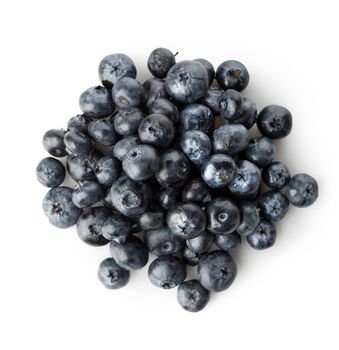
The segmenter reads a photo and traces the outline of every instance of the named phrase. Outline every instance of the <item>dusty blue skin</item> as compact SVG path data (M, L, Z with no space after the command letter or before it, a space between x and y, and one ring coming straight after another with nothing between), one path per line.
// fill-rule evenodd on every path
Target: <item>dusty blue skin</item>
M246 236L247 241L251 247L255 249L260 250L266 249L274 245L274 244L276 240L276 236L277 234L276 229L273 223L265 220L261 220L255 230L250 234Z
M209 190L205 183L199 178L196 178L187 182L185 185L182 190L182 200L185 202L189 202L206 203L210 201L211 199L211 195Z
M197 265L200 259L200 254L194 252L187 246L185 246L182 250L181 252L182 258L184 262L186 265L195 266Z
M101 86L95 86L97 87L92 87L86 90L80 95L79 102L80 108L84 114L92 118L98 119L108 117L113 113L114 109L114 103L110 92L105 87Z
M99 65L98 74L99 72L99 77L101 81L104 86L110 89L116 84L118 80L124 77L128 77L135 78L137 73L135 65L131 58L124 54L112 54L103 58Z
M113 215L108 217L105 221L102 227L101 233L107 240L111 241L115 241L120 244L125 242L132 229L132 221L128 218L122 215L117 213L113 213Z
M149 230L144 231L144 242L150 253L154 255L159 256L174 254L180 251L185 245L185 241L179 237L173 234L167 227L164 227L159 229Z
M190 249L192 251L198 254L201 254L207 252L211 247L213 243L214 239L214 235L207 231L204 231L198 236L194 238L187 240L186 239L186 244Z
M204 97L201 99L201 103L205 105L210 108L211 111L215 114L220 114L220 112L219 101L224 91L218 87L212 86L211 86Z
M156 178L158 182L161 186L168 187L177 187L182 185L188 178L190 170L189 162L184 153L175 149L170 149L161 155L160 162L160 169L156 174Z
M236 250L240 245L241 243L241 236L236 232L232 232L226 235L215 235L215 239L214 243L221 249L227 252Z
M158 48L154 50L153 50L150 55L148 59L147 64L149 70L154 77L159 78L165 78L169 70L175 63L175 55L169 50L165 48Z
M100 184L95 181L85 181L78 184L74 189L72 196L73 203L80 208L86 208L102 200L105 196L105 192L103 188Z
M66 171L64 165L60 161L52 157L48 157L41 160L38 164L36 168L36 176L39 182L43 185L47 187L53 188L59 186L64 180Z
M202 310L207 304L210 298L210 292L203 287L198 280L190 280L184 282L180 284L177 290L177 299L181 307L185 310L191 312L198 312Z
M236 204L231 200L227 198L218 197L209 202L207 206L207 219L208 223L207 230L215 234L228 234L236 230L240 222L240 212Z
M196 237L200 234L205 231L206 227L206 215L202 209L198 205L194 203L182 202L177 204L172 208L168 211L166 220L168 227L172 233L178 236L183 239L191 239Z
M155 230L164 227L165 222L164 219L164 213L160 210L156 210L154 211L150 211L142 214L138 219L138 223L140 227L143 231L150 230Z
M244 125L238 124L227 124L221 126L214 131L212 140L214 153L224 153L233 156L237 155L241 151L246 148L249 140L249 135L248 131Z
M92 141L87 135L74 130L71 130L67 132L66 133L64 137L64 143L68 152L73 154L76 155L88 155L92 148Z
M173 66L169 71L165 79L166 89L169 95L176 101L183 104L193 103L204 97L208 89L209 85L209 81L207 71L201 63L194 61L181 61Z
M173 123L173 124L177 124L179 120L179 112L177 108L174 103L165 98L158 98L158 99L154 101L154 103L150 106L149 111L150 114L162 114L167 116Z
M90 245L95 246L102 246L108 244L109 242L101 233L105 220L110 216L112 212L110 209L102 207L93 207L84 209L77 222L77 232L80 239L84 242Z
M243 64L238 61L233 60L229 60L220 64L216 72L216 78L220 87L225 90L229 89L233 89L239 91L244 90L247 86L249 82L249 74L246 68Z
M110 191L110 195L113 206L120 212L124 215L130 217L136 217L147 211L149 204L151 195L151 191L150 187L147 183L141 182L137 182L130 179L126 176L122 176L113 183Z
M237 272L237 268L235 263L232 258L227 252L220 250L216 250L201 257L197 269L198 278L202 286L208 290L218 292L226 290L233 282L236 276Z
M96 164L94 170L94 172L97 182L101 185L105 187L111 186L115 180L119 177L121 166L120 162L115 158L110 156L106 156L104 157L99 159L99 160Z
M240 211L241 217L241 218L240 222L237 228L237 231L240 235L245 236L252 233L255 229L259 223L259 215L258 211L256 207L253 203L246 201L242 201L237 204Z
M209 85L213 82L215 75L215 71L213 66L210 62L205 59L201 58L196 59L193 61L196 61L202 64L206 70L208 75Z
M210 109L206 106L201 104L196 103L194 104L190 104L186 106L181 110L180 115L180 124L179 128L180 132L184 132L188 130L199 130L208 134L210 133L213 127L213 115Z
M180 144L181 149L186 155L192 163L200 167L206 159L207 159L211 152L212 147L210 138L204 132L197 130L188 130L181 135L181 139Z
M141 143L138 137L136 136L130 136L122 139L115 144L113 150L113 155L122 162L123 159L130 150L131 149L135 146L140 144Z
M284 188L288 182L289 182L291 177L290 172L286 165L281 162L277 161L275 161L263 169L262 173L262 177L263 181L269 188L278 190Z
M143 84L145 91L145 95L146 101L145 105L148 110L157 99L162 98L167 99L168 95L165 86L165 81L162 79L152 78L147 80L143 83Z
M119 110L114 116L114 122L113 120L115 131L121 135L125 136L129 136L137 133L138 128L141 122L145 116L141 109L134 107L128 107Z
M115 260L118 265L127 270L135 270L140 269L146 265L148 261L148 252L143 242L138 238L132 235L130 235L125 242L120 244L113 240L110 244L110 251L114 260Z
M91 120L91 118L85 115L77 115L69 119L67 126L67 130L74 130L78 131L82 133L87 133L87 127Z
M257 108L255 103L251 100L249 98L243 97L243 104L242 102L243 111L241 115L235 122L243 125L248 129L249 129L256 123L257 119Z
M281 220L286 214L288 210L289 206L289 201L285 195L280 192L275 190L271 190L260 195L258 199L257 204L260 210L260 215L264 218L270 221L275 222Z
M311 205L315 202L318 197L318 184L314 178L307 174L295 174L291 179L284 189L284 193L287 197L292 205L302 208L303 207L307 207Z
M175 133L174 125L170 119L166 116L162 114L151 114L142 120L139 127L138 131L138 135L141 142L144 143L150 144L157 147L166 147L170 144L174 137Z
M225 91L220 98L219 102L220 114L222 117L228 121L232 122L236 122L242 116L243 112L243 102L242 97L238 91L231 89Z
M67 131L55 129L51 129L46 132L43 137L43 145L46 151L50 154L55 157L63 157L67 155L66 147L64 143L64 136L66 132Z
M164 187L160 190L159 194L159 198L158 200L160 207L164 209L164 210L168 210L174 206L178 200L180 196L181 189L176 187Z
M266 137L262 137L260 138L256 138L249 141L248 145L244 151L244 157L248 160L255 164L259 167L264 167L268 165L273 161L276 151L276 147L270 139Z
M238 199L255 199L260 189L261 175L259 168L254 164L248 161L244 160L239 160L236 165L235 174L233 178L228 185L228 189L231 194Z
M148 179L154 176L159 169L160 163L160 157L158 151L153 147L149 145L139 145L134 147L128 152L124 158L122 163L122 167L126 175L130 178L135 181L143 181Z
M72 201L72 194L73 190L68 187L61 186L52 189L46 194L43 200L42 205L43 210L49 221L53 225L59 228L67 228L73 226L77 221L81 213L81 209L77 208Z
M179 258L169 255L156 258L149 267L148 272L148 276L152 284L158 287L166 289L170 289L175 287L182 283L185 279L187 274L185 265Z
M292 126L292 116L289 110L284 107L276 105L269 105L262 110L259 114L257 120L257 125L262 135L267 137L271 139L279 139L287 136L291 132Z
M226 187L229 182L233 179L235 172L236 165L234 161L230 156L223 154L215 154L207 158L203 164L201 170L201 174L202 178L207 185L212 188L216 189Z
M120 108L133 107L139 107L144 103L145 99L145 90L143 86L139 82L132 78L128 77L125 77L120 79L113 87L112 90L112 95L114 103Z
M124 287L129 281L130 275L129 271L126 270L117 265L113 258L107 258L100 263L98 271L98 277L100 281L106 288L111 289L118 289Z
M113 123L107 120L94 120L89 123L88 128L88 133L91 137L93 141L101 145L106 146L111 146L115 143L117 139L117 135L115 131Z

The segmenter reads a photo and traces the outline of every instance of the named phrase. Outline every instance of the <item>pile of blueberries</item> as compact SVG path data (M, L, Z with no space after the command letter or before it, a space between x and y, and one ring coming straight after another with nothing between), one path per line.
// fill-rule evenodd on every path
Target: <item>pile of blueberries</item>
M150 54L147 65L153 77L141 84L135 79L137 74L135 63L125 54L107 55L99 64L99 75L102 85L87 89L80 95L80 107L83 113L70 118L66 130L48 130L43 137L43 146L53 156L41 160L36 169L38 181L50 189L43 200L43 209L51 224L63 229L76 224L77 232L82 241L93 246L110 245L111 257L101 262L98 272L99 280L109 289L121 288L128 283L131 270L141 269L147 264L150 253L158 257L149 265L148 276L153 285L166 289L177 287L178 302L186 311L197 312L206 306L211 291L219 292L228 288L234 280L237 272L236 264L229 253L237 248L244 238L252 248L261 250L271 247L275 242L277 233L274 223L285 216L290 204L299 207L308 207L318 198L318 183L308 174L291 175L286 165L274 159L276 151L273 140L288 136L292 127L292 115L286 108L276 105L268 105L258 115L255 103L239 94L249 83L249 75L245 66L238 61L230 60L221 63L215 72L211 63L204 59L186 60L176 63L176 55L167 49L157 48ZM197 279L185 281L187 274L186 265L197 266ZM65 179L66 169L76 184L75 188L60 186ZM256 137L249 133L255 123L262 136ZM66 157L65 165L54 157Z

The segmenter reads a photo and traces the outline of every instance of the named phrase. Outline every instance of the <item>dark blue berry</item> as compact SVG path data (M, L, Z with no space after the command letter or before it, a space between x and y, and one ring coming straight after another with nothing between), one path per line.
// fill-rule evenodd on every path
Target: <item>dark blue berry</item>
M158 99L154 101L152 105L150 106L149 111L150 114L161 114L165 115L175 124L177 124L179 120L179 112L177 108L174 103L165 98L158 98Z
M64 143L69 153L71 153L75 155L88 155L92 148L92 142L91 140L87 135L80 132L73 130L67 131L64 137Z
M214 243L221 249L228 252L228 251L232 251L236 250L241 243L241 236L236 232L231 232L231 233L224 235L215 235L215 239Z
M213 66L210 62L205 59L201 58L196 59L193 61L196 61L202 64L206 70L208 75L209 83L210 84L212 83L215 77L215 71Z
M242 97L238 91L231 89L225 91L220 98L219 103L220 113L222 117L228 121L232 122L236 122L242 116L243 112L243 102Z
M144 102L145 98L145 90L143 86L138 82L134 79L129 77L125 77L118 80L112 89L112 95L114 103L120 108L133 107L137 107L141 106Z
M284 188L286 185L290 180L290 174L289 170L286 165L281 162L277 161L273 162L263 169L262 173L262 177L263 181L269 188L278 190Z
M105 192L101 185L95 181L85 181L78 184L74 189L72 196L73 203L80 208L86 208L102 200L105 196Z
M248 145L244 151L244 157L251 162L255 164L259 167L264 167L270 164L273 160L275 155L276 149L275 145L273 143L269 138L265 137L257 138L249 140Z
M220 64L216 72L216 78L220 86L225 90L229 89L233 89L238 91L242 91L247 87L249 80L249 74L246 68L243 64L238 61L233 60L229 60Z
M210 298L210 292L203 287L198 280L190 280L184 282L180 284L177 290L177 299L181 307L185 310L191 312L198 312L202 310L207 304Z
M109 116L113 113L114 109L114 103L110 92L105 87L101 86L95 86L97 87L92 87L84 91L80 96L79 100L80 108L84 114L92 118L104 118Z
M181 110L180 115L180 126L179 128L180 132L184 132L188 130L199 130L205 133L209 134L213 127L213 115L210 109L206 106L201 104L196 103L194 104L190 104L186 106Z
M209 190L205 183L200 179L196 178L187 182L185 185L182 190L182 200L185 202L189 202L206 203L210 201L211 199L211 195Z
M158 210L156 211L152 211L146 212L141 215L138 220L138 223L140 227L143 231L160 229L164 226L165 222L164 218L164 214L162 211Z
M238 209L239 207L241 217L240 222L237 228L237 231L240 235L245 236L252 233L258 225L259 223L259 215L258 211L256 207L253 203L246 201L242 201L238 203Z
M210 139L207 134L201 131L197 130L188 130L181 135L181 139L180 144L181 149L194 165L200 166L210 154L212 148Z
M247 241L251 247L258 250L262 250L270 247L273 246L276 240L276 234L277 236L275 225L271 222L265 220L261 220L255 230L250 234L246 236Z
M182 258L184 262L188 265L192 266L196 266L198 263L200 259L200 254L194 252L187 246L185 246L182 251Z
M134 107L121 108L115 115L114 118L114 127L116 132L124 136L129 136L137 133L139 125L145 116L141 110L141 109Z
M88 126L88 133L91 137L93 141L101 145L106 146L111 146L115 143L117 139L117 135L115 131L113 123L107 120L95 120L91 122L90 122Z
M242 105L243 109L241 116L234 122L244 125L247 129L249 129L256 123L257 119L257 108L255 103L251 100L249 98L243 97L243 101Z
M181 189L176 187L163 187L159 193L159 206L165 210L168 210L174 206L178 200L180 196Z
M36 168L36 175L39 182L43 185L51 188L59 186L64 180L66 171L64 165L60 161L56 159L51 157L43 158L39 163Z
M219 102L222 95L224 91L218 87L211 86L204 97L202 98L201 103L202 103L208 107L209 107L211 111L215 114L219 114L220 112Z
M207 252L211 247L213 243L214 239L214 235L207 231L205 231L201 233L201 234L194 238L186 240L186 243L190 250L196 253L201 254Z
M141 144L140 139L136 136L129 136L122 139L115 144L113 150L113 155L122 162L124 158L129 151L135 146Z
M55 129L51 129L46 132L43 137L43 145L46 151L50 154L55 157L63 157L67 155L66 147L64 143L64 136L66 132L67 131Z
M100 185L107 187L112 185L113 183L119 176L121 168L120 163L116 158L110 156L106 156L104 157L99 159L95 166L94 171L96 179Z
M273 190L266 192L259 196L258 201L258 206L260 209L260 215L266 219L273 222L280 220L285 216L288 210L289 206L289 201L285 195L278 191Z
M117 213L113 213L113 215L108 217L104 222L101 232L106 239L110 241L115 241L119 243L125 243L126 239L132 230L132 221L128 218L122 215Z
M145 106L146 104L147 109L149 109L155 101L161 98L165 98L166 99L168 97L167 92L165 86L165 81L162 79L153 78L146 80L143 84L145 91L146 101Z
M130 275L129 271L126 270L117 265L113 258L107 258L100 263L98 271L98 277L101 282L106 288L111 289L118 289L124 287L129 281Z
M87 127L91 120L91 118L85 115L77 115L69 119L67 126L67 130L75 130L82 133L87 133Z
M169 50L165 48L158 48L154 50L153 50L150 55L148 59L147 64L149 70L154 77L159 78L165 78L169 70L175 63L175 55Z

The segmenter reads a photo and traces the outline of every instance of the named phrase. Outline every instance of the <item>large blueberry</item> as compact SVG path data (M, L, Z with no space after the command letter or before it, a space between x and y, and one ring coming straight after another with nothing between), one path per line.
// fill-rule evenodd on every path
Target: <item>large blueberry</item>
M56 159L51 157L43 158L39 163L36 168L36 175L39 182L43 185L51 188L59 186L64 180L65 176L65 167L60 161Z
M98 277L100 281L106 288L111 289L118 289L124 287L129 281L130 275L129 271L122 268L111 258L107 258L100 263L98 271Z
M101 86L95 86L97 87L92 87L84 91L80 96L79 100L80 108L84 114L92 118L102 118L110 116L114 110L114 103L110 92L105 87Z
M241 62L234 60L229 60L221 63L217 69L216 74L216 78L220 86L225 90L229 89L233 89L239 91L241 91L247 87L249 80L249 74L245 66Z
M191 312L198 312L202 310L207 304L210 298L210 292L203 287L198 280L190 280L184 282L180 284L177 290L177 299L181 307L185 310Z

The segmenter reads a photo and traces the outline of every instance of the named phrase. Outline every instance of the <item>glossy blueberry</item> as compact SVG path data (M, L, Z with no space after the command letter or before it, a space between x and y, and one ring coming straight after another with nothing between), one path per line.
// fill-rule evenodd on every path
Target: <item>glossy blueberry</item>
M181 110L180 115L180 125L179 130L182 132L190 130L199 130L205 133L209 134L213 127L213 115L210 109L206 106L201 104L196 103L194 104L190 104L186 106Z
M52 189L46 194L43 200L42 205L43 210L49 221L53 225L59 228L68 228L76 223L81 213L81 209L75 206L72 201L72 194L73 190L68 187L61 186Z
M228 124L218 127L213 133L213 149L214 153L224 153L232 156L237 155L241 151L246 148L249 140L249 135L248 131L244 125L238 124Z
M218 87L211 86L204 97L202 98L201 103L202 103L208 107L209 107L211 111L215 114L219 114L220 112L219 102L222 95L224 91Z
M130 275L129 271L122 268L111 258L107 258L100 263L98 271L98 277L100 281L106 288L111 289L118 289L124 287L129 281Z
M166 219L168 227L172 232L174 234L184 239L190 239L196 237L203 232L206 228L206 216L204 212L197 204L193 203L186 202L182 202L177 204L172 208L168 211Z
M134 107L121 108L115 115L114 118L114 127L116 132L124 136L129 136L137 133L138 128L141 122L145 116L141 110L141 109Z
M101 81L104 86L110 89L115 85L120 78L126 77L135 78L137 73L135 65L131 58L124 54L112 54L103 58L99 65L98 74L99 72L99 77Z
M157 150L153 147L149 145L137 145L128 152L124 158L122 163L122 167L126 175L133 180L138 181L143 181L148 179L155 175L155 174L159 169L160 161L160 157Z
M73 130L67 131L64 137L64 143L66 146L68 152L73 154L76 155L85 155L89 153L91 151L92 147L92 141L87 135L80 132Z
M95 166L94 171L97 182L101 185L105 187L111 186L113 183L119 176L121 168L120 163L116 158L110 156L106 156L104 157L99 159Z
M118 243L125 243L126 239L132 230L132 221L128 218L122 215L117 213L113 213L113 215L108 217L104 222L101 232L106 239L110 241L115 241Z
M43 145L46 151L50 154L55 157L63 157L67 155L66 147L64 143L64 136L66 132L67 131L55 129L51 129L46 132L43 137Z
M180 144L181 149L186 155L192 163L200 167L207 158L210 155L212 147L210 139L207 134L203 133L202 131L196 130L188 130L182 134Z
M248 144L248 145L244 151L245 158L255 164L259 167L264 167L270 164L273 160L276 152L276 148L272 141L268 138L264 137L259 138L251 139Z
M114 103L120 108L133 107L137 107L141 106L144 102L145 98L145 91L143 86L138 82L134 79L129 77L126 77L119 79L112 89L112 95Z
M204 181L209 187L216 188L220 188L224 187L233 179L235 172L236 166L234 160L230 156L223 154L214 154L206 159L202 166L201 171L201 175Z
M236 276L237 272L237 268L235 263L232 258L227 252L220 250L216 250L202 256L200 260L197 268L198 278L202 286L208 290L218 292L225 290L232 284Z
M306 207L312 205L316 200L318 196L318 184L314 178L307 174L295 174L286 186L284 192L291 204L297 207Z
M246 68L243 64L238 61L233 60L229 60L220 64L216 72L216 78L220 86L225 90L229 89L233 89L237 91L241 91L245 89L249 82L249 74Z
M88 132L91 137L93 141L104 146L111 146L116 142L117 136L114 127L113 123L107 120L95 120L91 122L90 122L88 126Z
M259 114L257 120L257 125L262 135L267 137L271 139L277 139L285 137L291 132L292 126L292 116L289 110L284 107L276 105L269 105L262 110Z
M241 116L234 122L244 125L247 129L249 129L256 123L257 119L257 108L255 103L251 100L249 98L243 97L243 101L242 105L243 109Z
M84 91L80 96L79 100L80 108L84 114L92 118L96 118L96 119L108 117L113 113L114 109L114 103L110 92L105 87L101 86L95 86L97 87L92 87Z
M196 61L202 64L206 70L208 75L209 84L211 84L213 81L215 77L215 71L213 66L210 62L205 59L201 58L196 59L193 61Z
M179 237L173 234L166 226L162 228L148 230L144 231L144 242L150 253L154 255L159 256L174 254L180 251L185 245L185 241Z
M76 185L73 192L72 197L73 202L77 207L82 208L86 208L102 200L105 196L105 192L101 185L95 181L85 181Z
M265 220L261 220L255 230L250 234L246 236L247 241L251 247L258 250L262 250L270 247L273 246L276 240L276 236L277 234L275 226L273 223Z
M176 187L163 187L159 193L159 206L165 210L168 210L174 206L177 202L180 196L181 189Z
M192 251L188 246L185 246L182 250L182 258L186 265L195 266L197 265L200 259L200 254L197 253Z
M166 99L168 97L167 92L165 86L165 81L162 79L152 78L147 80L143 83L143 85L145 90L146 106L149 109L156 100L160 98L164 98Z
M208 89L209 85L208 73L202 64L198 62L194 61L181 61L173 66L169 71L165 79L166 89L169 95L176 101L180 103L186 104L195 102L202 98L206 93Z
M233 251L237 249L241 243L241 236L236 232L231 232L231 233L224 235L215 235L215 239L214 243L221 249L228 252L229 251Z
M106 219L112 214L111 210L107 208L101 207L91 207L83 210L77 222L77 232L80 239L84 242L90 245L95 246L101 246L105 245L109 242L102 234L102 228Z
M242 116L243 112L243 102L242 97L238 91L231 89L225 91L220 98L219 103L220 113L223 118L231 122L236 122Z
M149 70L154 77L159 78L165 78L169 70L175 63L175 55L169 50L165 48L158 48L154 50L153 50L150 55L148 59L147 64Z
M187 182L185 185L182 190L182 200L185 202L189 202L206 203L210 201L211 199L211 195L209 190L205 183L199 178L196 178Z
M138 220L138 223L140 227L143 231L150 230L155 230L164 227L165 222L164 217L164 213L159 210L155 210L157 211L152 211L146 212L141 215Z
M60 161L56 159L51 157L43 158L39 163L36 168L36 176L39 182L43 185L51 188L59 186L64 180L65 176L65 167Z
M211 247L213 243L214 239L214 235L207 231L205 231L201 233L201 234L194 238L186 240L186 243L190 250L198 254L201 254L207 252Z
M245 236L252 233L255 229L259 223L259 215L258 211L256 207L253 203L246 201L242 201L237 204L240 211L241 216L240 223L237 228L237 231L240 235Z
M184 282L180 284L177 290L177 299L181 307L185 310L191 312L198 312L202 310L207 304L210 298L210 292L203 287L198 280L190 280Z
M240 212L236 204L232 200L225 198L218 197L209 202L207 206L207 219L208 223L207 230L215 234L228 234L236 230L240 222Z
M281 220L286 214L288 210L289 206L289 201L285 195L278 191L272 190L267 192L266 192L259 196L257 203L260 210L260 215L266 219L273 222Z
M140 269L146 265L148 261L148 252L143 242L138 238L132 235L130 235L124 243L117 243L116 241L112 241L110 244L111 255L118 265L127 270L133 270Z
M262 173L262 177L263 181L269 188L279 190L277 189L281 189L286 186L286 185L290 180L290 174L289 170L286 165L281 162L277 161L273 162L263 169Z
M141 143L138 137L136 136L129 136L122 139L115 144L113 150L113 155L122 162L123 159L130 150L135 146L140 144Z
M185 279L187 274L185 264L178 258L173 256L167 255L169 256L162 256L155 259L150 265L148 271L148 276L150 280L155 286L160 287L166 289L170 289L175 287L182 283Z
M138 131L139 138L141 142L153 145L157 147L166 147L170 144L174 137L175 131L174 126L171 120L166 116L162 114L152 114L145 118L144 118L140 124Z
M165 115L175 124L177 124L179 120L179 112L177 108L174 103L165 98L159 98L153 102L149 109L150 114L161 114Z
M91 120L91 118L87 116L82 114L83 115L77 115L69 119L67 126L67 130L75 130L82 133L87 133L87 127Z

